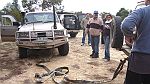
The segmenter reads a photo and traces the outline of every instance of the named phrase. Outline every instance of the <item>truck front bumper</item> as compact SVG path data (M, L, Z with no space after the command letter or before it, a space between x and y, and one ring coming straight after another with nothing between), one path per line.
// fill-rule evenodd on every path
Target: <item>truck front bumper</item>
M62 38L60 39L49 40L37 41L39 40L31 41L32 40L28 41L23 41L17 40L16 43L17 46L20 47L31 49L41 49L54 48L62 45L68 42L68 39L66 38Z
M67 30L68 33L74 32L77 33L80 31L78 30Z

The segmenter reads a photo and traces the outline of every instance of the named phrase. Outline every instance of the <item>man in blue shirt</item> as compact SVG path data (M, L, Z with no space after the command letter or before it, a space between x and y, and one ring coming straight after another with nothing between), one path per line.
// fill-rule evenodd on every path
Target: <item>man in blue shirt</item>
M123 32L125 36L136 37L134 40L135 40L132 46L131 55L129 57L128 62L128 66L126 75L125 84L150 84L150 0L145 0L145 4L149 6L142 8L140 8L132 12L129 16L125 18L121 26L122 32ZM136 30L136 35L133 34L134 30Z

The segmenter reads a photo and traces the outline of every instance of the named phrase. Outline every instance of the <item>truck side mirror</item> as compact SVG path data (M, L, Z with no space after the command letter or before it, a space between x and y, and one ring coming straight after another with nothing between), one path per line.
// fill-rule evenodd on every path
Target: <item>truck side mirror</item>
M20 26L20 23L19 22L13 22L13 26L18 26L16 27Z

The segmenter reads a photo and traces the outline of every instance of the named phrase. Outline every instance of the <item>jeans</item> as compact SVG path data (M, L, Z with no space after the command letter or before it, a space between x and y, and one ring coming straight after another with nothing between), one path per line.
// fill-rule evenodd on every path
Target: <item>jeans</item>
M110 59L110 36L103 36L105 49L105 57L103 58Z
M91 46L94 53L97 54L99 53L99 44L100 36L91 36Z
M85 44L85 40L86 36L85 31L84 29L83 32L82 43ZM88 34L88 44L92 43L91 42L91 37L89 33Z

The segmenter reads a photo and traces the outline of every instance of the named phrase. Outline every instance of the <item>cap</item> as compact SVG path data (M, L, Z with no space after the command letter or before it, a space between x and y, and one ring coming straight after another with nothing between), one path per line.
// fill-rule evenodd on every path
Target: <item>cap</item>
M98 11L94 11L94 14L98 14Z

